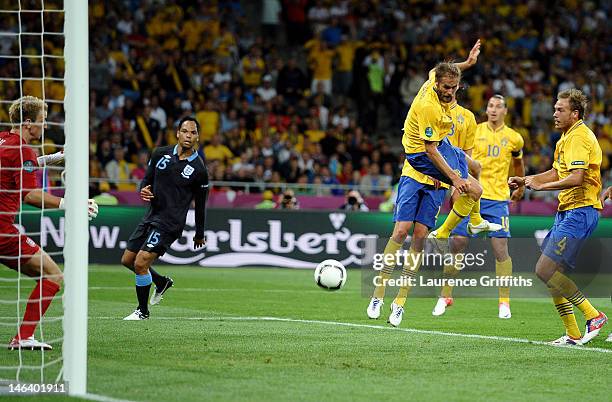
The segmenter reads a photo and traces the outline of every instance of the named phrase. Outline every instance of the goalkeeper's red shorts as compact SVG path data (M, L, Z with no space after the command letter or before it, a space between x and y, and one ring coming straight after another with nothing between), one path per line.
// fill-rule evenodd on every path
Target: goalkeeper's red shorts
M20 233L18 229L12 225L2 225L0 228L0 262L12 269L17 270L20 264L25 264L38 252L40 248L32 239L25 235Z

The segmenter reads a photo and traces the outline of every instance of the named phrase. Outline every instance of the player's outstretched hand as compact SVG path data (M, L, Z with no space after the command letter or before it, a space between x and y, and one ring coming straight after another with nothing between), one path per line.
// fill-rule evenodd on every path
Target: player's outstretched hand
M203 238L201 239L194 237L193 242L194 240L194 249L197 249L202 247L205 246L206 242L207 241Z
M89 221L97 217L99 209L97 204L95 200L89 198L88 203L88 215Z
M141 199L146 202L150 202L154 197L154 196L151 190L151 185L146 185L148 186L143 187L140 192Z
M481 41L482 40L478 39L471 50L467 59L466 62L469 66L472 66L476 64L478 57L480 53Z
M524 186L525 186L525 178L521 177L513 176L508 179L508 184L511 190L515 190Z
M606 203L604 202L608 199L612 200L612 185L602 192L601 198L601 201L602 205Z
M511 193L511 201L513 202L517 202L523 199L525 189L524 187L520 187L516 189Z
M461 194L463 194L469 191L470 185L469 181L465 179L461 178L460 178L453 180L453 185L457 191Z
M542 190L543 188L542 184L538 183L535 179L534 176L526 176L524 180L525 187L537 191Z

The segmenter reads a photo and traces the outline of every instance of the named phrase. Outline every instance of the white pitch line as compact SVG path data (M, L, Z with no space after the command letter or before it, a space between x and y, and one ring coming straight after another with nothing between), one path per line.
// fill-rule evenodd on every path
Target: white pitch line
M250 292L273 293L294 293L298 292L302 293L306 292L311 293L321 293L321 289L268 289L246 288L194 288L172 287L172 291L199 292ZM88 290L111 290L134 291L134 287L118 286L90 286ZM354 293L360 291L359 289L349 290L345 289L341 292L331 293L334 294Z
M538 341L521 338L516 338L475 334L470 334L417 329L411 328L397 328L386 326L331 321L315 320L298 319L278 317L252 316L234 316L204 317L161 317L153 316L152 320L174 320L197 321L268 321L285 322L339 326L385 330L432 335L468 338L537 345L581 351L590 351L602 353L612 353L612 349L599 348L595 347L558 346L542 341ZM90 317L90 319L113 320L121 320L121 317Z

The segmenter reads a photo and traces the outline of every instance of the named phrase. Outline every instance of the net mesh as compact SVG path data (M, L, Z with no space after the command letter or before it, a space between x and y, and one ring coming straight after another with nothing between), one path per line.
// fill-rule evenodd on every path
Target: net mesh
M0 131L10 131L11 125L8 111L11 104L25 95L30 95L43 99L48 106L48 114L40 141L28 145L40 156L48 155L63 149L65 141L64 132L64 6L62 0L0 0L0 94ZM35 338L53 346L53 351L35 351L15 350L0 353L0 379L4 381L47 383L60 381L62 371L62 294L61 290L34 332ZM6 348L21 324L27 300L40 277L29 277L19 274L22 265L20 256L15 258L18 262L17 272L3 268L0 273L0 343ZM43 205L42 209L21 206L15 218L15 226L40 246L44 251L49 234L57 238L63 238L63 228L54 228L47 224L50 215L60 213ZM61 177L62 167L43 164L36 172L38 187L60 196L63 192ZM62 262L61 250L47 253L58 263ZM0 175L9 173L11 169L0 165ZM36 298L42 300L42 293ZM0 255L4 259L12 257Z

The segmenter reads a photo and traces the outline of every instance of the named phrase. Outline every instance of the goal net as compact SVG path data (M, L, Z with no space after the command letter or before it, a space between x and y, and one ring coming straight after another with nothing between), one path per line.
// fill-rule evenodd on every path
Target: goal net
M24 234L39 245L64 271L64 283L35 329L34 338L52 346L52 350L28 350L24 348L9 349L11 340L19 331L30 295L43 276L29 277L20 272L28 256L0 255L2 262L14 260L16 271L2 267L0 273L0 342L3 346L0 356L0 393L10 392L14 384L71 384L71 394L82 394L86 392L87 252L88 233L86 207L77 208L87 203L88 149L87 1L74 0L0 0L0 132L11 131L9 112L11 104L24 96L33 96L42 99L47 105L47 117L39 140L18 147L31 147L40 158L62 151L65 156L65 173L63 162L39 159L39 167L35 169L37 186L55 195L65 197L65 211L47 207L35 208L22 204L15 218L15 226ZM62 237L64 245L64 251L45 250L48 236L46 221L54 214L65 215ZM23 177L23 171L32 168L22 161L19 168L0 166L0 179L18 170L17 175ZM44 298L42 289L37 297L40 311ZM1 232L3 237L16 236L20 245L25 238ZM75 265L77 254L74 247L80 247L80 262ZM81 24L73 22L82 17Z

